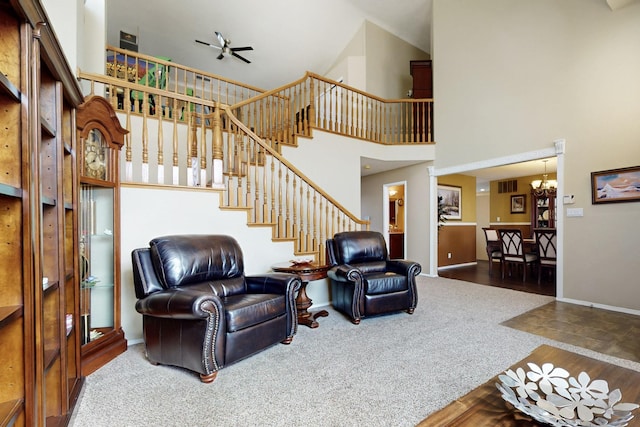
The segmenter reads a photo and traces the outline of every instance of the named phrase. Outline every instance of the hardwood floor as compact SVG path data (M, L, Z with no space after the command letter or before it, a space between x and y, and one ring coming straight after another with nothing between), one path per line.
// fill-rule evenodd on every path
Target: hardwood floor
M634 361L640 363L640 316L573 304L554 301L501 323L506 326L612 356ZM502 280L498 265L494 265L493 274L489 276L489 263L485 261L478 261L477 265L468 266L439 270L438 276L486 285L551 296L556 296L555 279L543 273L540 286L537 282L537 277L532 275L523 284L521 276L506 277Z
M543 270L541 284L537 284L537 277L528 271L527 276L527 280L523 283L521 274L513 274L510 278L507 274L502 280L500 269L498 264L494 264L492 274L489 276L489 262L478 260L476 265L465 266L445 269L440 269L437 274L442 277L461 280L486 285L545 295L552 296L556 296L555 277Z
M566 343L589 349L597 352L633 361L640 362L640 316L554 301L501 323L506 326Z

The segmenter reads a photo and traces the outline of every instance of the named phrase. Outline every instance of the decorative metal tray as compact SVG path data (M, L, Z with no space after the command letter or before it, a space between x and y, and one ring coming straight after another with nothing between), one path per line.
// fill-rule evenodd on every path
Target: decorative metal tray
M528 363L529 371L519 368L514 371L510 369L498 377L500 381L496 385L504 400L510 403L517 409L538 421L553 426L617 426L626 426L633 417L632 411L638 408L638 404L621 402L622 395L619 389L610 391L607 381L600 379L591 379L587 372L582 372L576 377L571 376L569 372L550 363L539 366L533 363Z

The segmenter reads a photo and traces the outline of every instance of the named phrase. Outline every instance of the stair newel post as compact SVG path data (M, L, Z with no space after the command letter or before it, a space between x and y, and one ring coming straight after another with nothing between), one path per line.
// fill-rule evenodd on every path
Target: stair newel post
M216 103L213 116L213 130L212 153L213 160L212 161L212 187L215 188L220 189L224 188L223 175L223 141L221 125L220 104Z
M196 171L198 165L197 162L197 128L196 130L197 122L197 116L195 113L190 115L188 113L187 117L189 125L187 139L187 145L188 149L187 158L187 185L192 186L196 185L196 181L195 177L197 176Z
M178 135L177 128L178 130L177 121L178 115L177 100L175 97L173 100L173 128L172 147L173 151L172 158L172 185L179 185L179 171L178 148Z
M314 127L316 124L315 119L316 115L315 110L316 112L315 99L316 99L315 95L315 90L314 79L310 78L309 88L310 92L309 97L310 97L309 102L308 125L309 127L306 134L309 135L310 133L309 128Z
M297 182L296 175L294 175L292 185L292 237L297 239L298 233L298 220L297 216L298 208L297 191L296 193L297 187Z
M147 119L148 115L148 98L146 93L142 93L143 98L139 101L142 107L142 148L142 183L149 183L149 163L148 130L148 123Z
M156 111L158 119L158 123L157 154L157 184L164 184L164 156L163 152L164 148L163 122L164 110L163 97L159 95L158 100L159 110Z
M131 126L131 111L132 107L130 97L130 89L126 87L124 97L124 104L126 112L126 129L130 132L125 135L125 180L128 182L133 182L133 171L132 154L131 139L130 135L132 127Z
M205 113L205 108L203 105L203 112L200 124L201 142L201 146L200 165L199 170L200 174L199 179L199 185L203 187L207 187L207 181L206 177L207 173L207 167L206 150L207 146L206 139L206 123L207 119Z
M285 194L283 202L285 211L285 229L283 237L288 238L290 237L291 230L290 207L291 209L290 200L291 202L290 193L290 188L289 184L290 178L290 170L287 168L285 178Z

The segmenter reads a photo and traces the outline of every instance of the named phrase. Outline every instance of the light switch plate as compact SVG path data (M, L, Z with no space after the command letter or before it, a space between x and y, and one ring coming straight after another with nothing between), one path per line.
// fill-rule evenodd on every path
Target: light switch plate
M583 208L567 208L566 213L567 217L583 217Z

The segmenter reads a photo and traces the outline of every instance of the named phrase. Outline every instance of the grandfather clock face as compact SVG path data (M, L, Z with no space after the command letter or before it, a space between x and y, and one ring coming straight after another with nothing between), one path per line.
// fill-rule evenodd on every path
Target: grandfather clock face
M98 179L105 180L107 179L108 155L108 146L102 133L97 129L92 129L89 133L84 145L84 166L83 170L85 176Z

